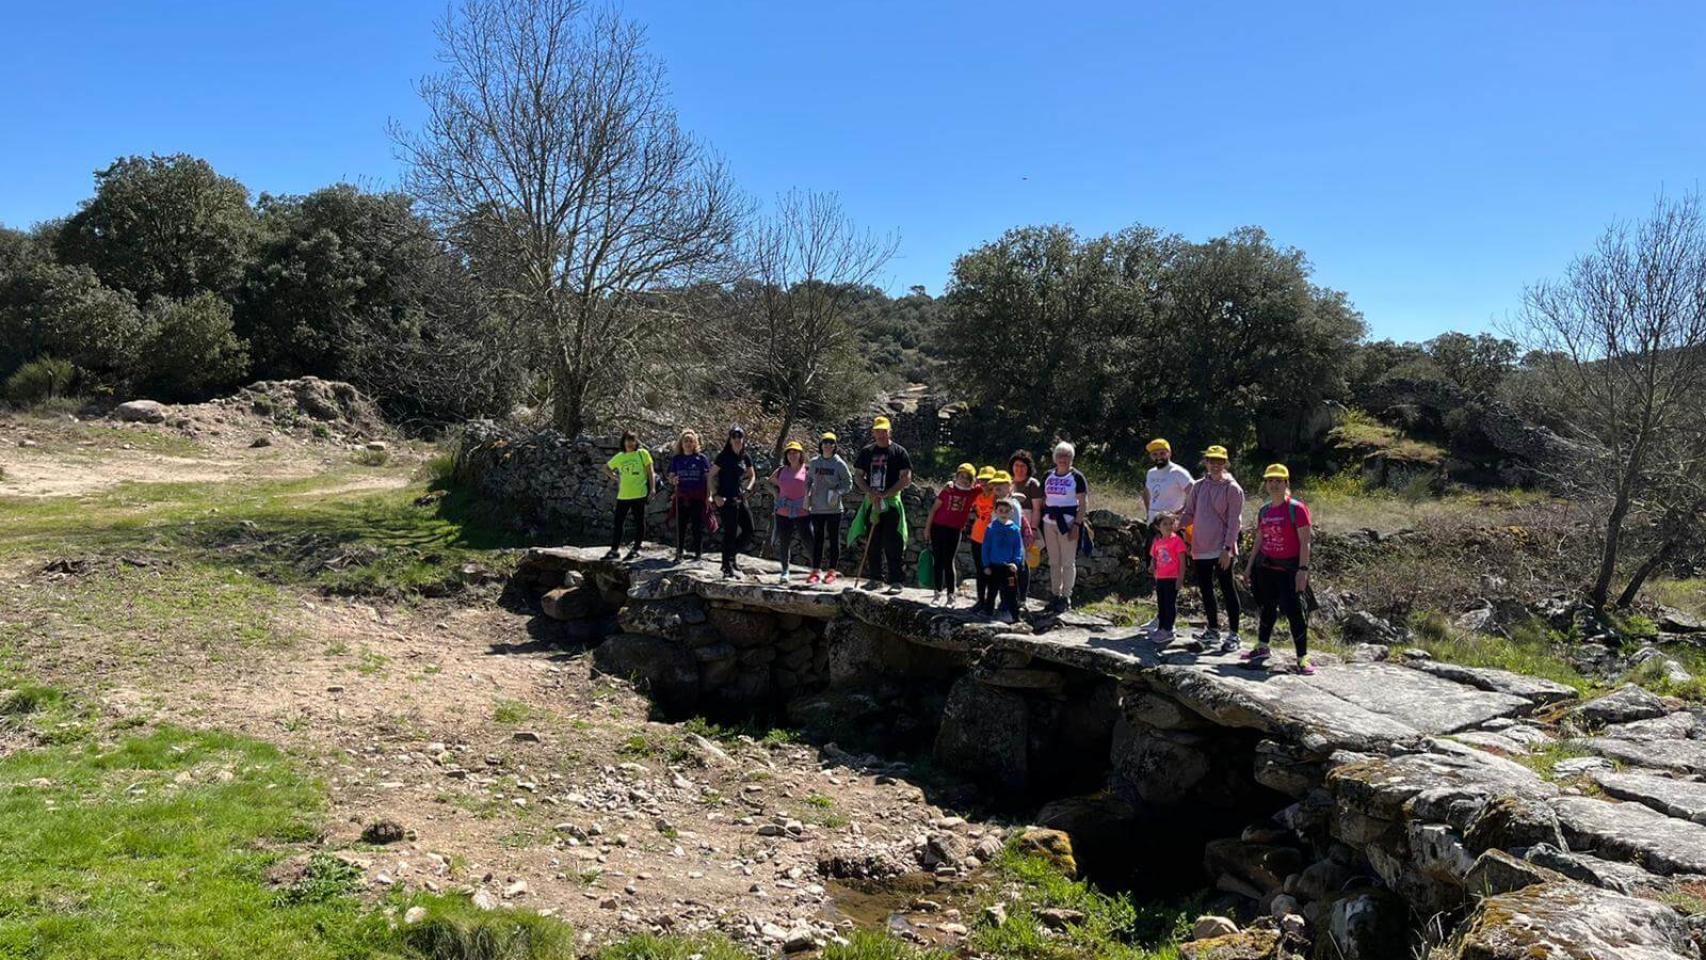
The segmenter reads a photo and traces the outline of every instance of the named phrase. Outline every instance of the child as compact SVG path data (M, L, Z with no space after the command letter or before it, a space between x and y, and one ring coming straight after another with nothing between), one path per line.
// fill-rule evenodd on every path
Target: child
M980 610L985 590L984 566L981 551L986 529L993 517L994 498L990 488L996 473L994 467L986 465L979 469L976 478L977 495L974 502L969 534L974 570L976 603L973 610Z
M635 432L629 431L623 433L621 440L621 451L611 457L606 468L619 480L611 547L605 557L608 561L619 557L622 531L627 515L632 514L634 521L634 543L626 558L632 560L638 557L642 545L645 508L655 481L653 462L650 452L641 447Z
M702 559L703 539L708 502L708 477L711 465L709 459L701 450L699 437L693 429L682 430L666 473L667 479L675 487L676 533L676 546L674 562L678 564L683 560L687 526L691 524L693 531L693 558L696 563Z
M934 585L933 602L942 602L942 595L946 593L946 607L954 606L958 581L954 565L961 538L980 492L975 485L974 466L964 462L957 469L953 482L940 490L930 510L926 523L934 567Z
M783 462L768 479L777 492L774 521L776 525L778 552L781 568L779 582L786 583L790 580L790 564L792 547L796 533L803 527L808 513L806 503L808 495L809 473L804 460L803 445L797 441L789 441L784 448Z
M839 575L840 553L840 526L843 514L843 500L854 487L850 466L837 454L838 438L833 432L824 432L820 439L819 454L809 462L810 479L808 501L812 539L812 570L806 581L808 585L816 585L820 580L826 585L834 584ZM827 543L829 553L827 571L823 572L822 558Z
M1178 593L1186 548L1183 538L1177 533L1177 516L1169 511L1158 514L1155 523L1155 533L1150 547L1158 610L1156 625L1149 638L1160 647L1164 647L1174 639Z
M996 471L987 486L990 509L990 518L979 532L986 538L988 527L993 523L995 510L1003 502L1012 498L1012 477L1005 471ZM980 586L977 609L986 616L993 615L999 584L985 576ZM980 558L982 569L987 570L991 565L986 550ZM1021 538L1020 563L1024 562L1024 546ZM1016 508L1013 522L1018 526L1018 513Z
M984 570L992 607L994 594L999 593L1003 610L996 618L1001 623L1014 623L1017 619L1017 581L1019 567L1025 563L1022 535L1017 520L1019 508L1015 500L1005 497L996 500L994 507L994 518L987 528L983 548ZM984 613L988 615L990 611L986 606Z

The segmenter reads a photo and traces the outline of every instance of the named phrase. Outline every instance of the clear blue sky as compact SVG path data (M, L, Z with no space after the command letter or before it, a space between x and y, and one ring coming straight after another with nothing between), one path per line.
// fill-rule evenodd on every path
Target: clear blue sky
M793 186L838 190L856 218L903 238L887 282L896 291L918 282L939 294L955 256L1017 224L1063 221L1091 233L1142 222L1198 239L1250 223L1309 253L1322 283L1348 291L1377 335L1419 340L1445 329L1483 329L1516 306L1523 284L1556 273L1614 217L1642 214L1658 191L1695 189L1706 166L1706 5L1699 1L1455 0L1425 4L1120 0L1053 2L630 0L625 11L648 26L654 49L667 63L683 122L724 154L744 188L763 198ZM333 0L38 3L0 1L0 223L19 226L71 211L90 191L90 173L120 154L189 151L259 192L301 193L342 178L382 187L398 177L384 122L419 116L411 81L433 67L435 2Z

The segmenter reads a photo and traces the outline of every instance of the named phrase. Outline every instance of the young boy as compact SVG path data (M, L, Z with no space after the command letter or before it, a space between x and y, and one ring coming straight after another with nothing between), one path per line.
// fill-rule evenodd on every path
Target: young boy
M985 486L979 509L980 519L974 527L974 558L978 561L980 574L985 574L992 565L984 550L988 528L993 525L996 509L1000 503L1012 498L1012 477L1005 471L995 471ZM998 584L985 575L979 577L977 611L986 616L992 616L998 592ZM1024 548L1021 541L1020 556L1023 563ZM1014 523L1018 523L1018 516L1015 510ZM988 508L980 507L987 500Z
M1156 625L1148 637L1160 647L1164 647L1174 639L1178 592L1186 546L1183 539L1177 532L1177 516L1169 511L1158 514L1155 523L1155 534L1150 547L1158 610Z
M1006 496L995 501L993 519L986 530L983 548L984 571L989 597L983 613L990 615L995 593L999 593L1002 609L996 619L1004 624L1017 622L1017 582L1019 567L1025 563L1022 535L1017 519L1019 508L1016 501Z
M975 470L969 462L958 466L953 482L941 489L929 512L926 525L934 568L933 602L940 603L945 593L947 607L954 606L957 590L955 562L961 538L979 493L975 485Z

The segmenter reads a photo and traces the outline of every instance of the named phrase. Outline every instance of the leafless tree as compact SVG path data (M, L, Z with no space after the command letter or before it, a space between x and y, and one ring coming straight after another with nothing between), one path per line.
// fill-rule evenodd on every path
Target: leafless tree
M1596 452L1594 461L1573 465L1565 479L1599 512L1603 530L1597 568L1588 596L1597 607L1607 604L1627 539L1637 532L1650 551L1617 601L1627 606L1656 565L1686 530L1696 527L1699 507L1706 503L1706 441L1700 391L1706 368L1706 227L1698 194L1675 201L1660 197L1651 215L1637 224L1615 223L1601 236L1593 251L1574 260L1562 280L1543 282L1527 289L1517 335L1539 359L1533 365L1558 402L1569 405L1569 424Z
M490 307L538 330L551 390L553 423L571 436L631 401L650 345L660 331L685 322L663 291L682 289L727 259L745 210L722 165L678 126L659 61L646 52L642 29L608 9L592 10L579 0L463 0L438 26L443 70L418 84L428 112L421 131L392 130L407 169L406 184L448 239L462 244Z
M755 377L780 408L782 419L773 452L777 461L803 406L820 392L824 379L839 367L834 361L857 347L863 329L862 314L853 309L863 288L870 284L897 251L898 238L859 228L847 215L836 194L794 190L779 197L773 211L754 227L748 240L746 258L754 283L741 287L745 337L750 341L743 354Z

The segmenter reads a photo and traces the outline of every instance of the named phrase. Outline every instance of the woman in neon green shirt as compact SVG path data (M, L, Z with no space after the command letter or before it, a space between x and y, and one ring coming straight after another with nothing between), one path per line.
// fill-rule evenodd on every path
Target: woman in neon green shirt
M642 544L646 504L655 482L654 468L651 453L640 446L636 433L629 431L621 435L622 450L608 461L607 467L619 482L612 536L612 545L604 559L615 559L619 556L622 531L627 515L632 514L634 522L634 543L626 558L633 561L639 554Z

